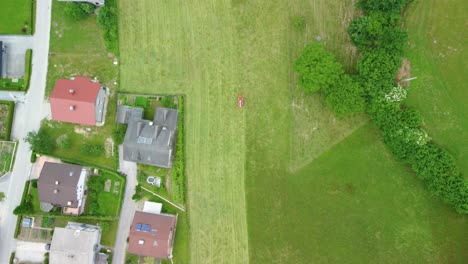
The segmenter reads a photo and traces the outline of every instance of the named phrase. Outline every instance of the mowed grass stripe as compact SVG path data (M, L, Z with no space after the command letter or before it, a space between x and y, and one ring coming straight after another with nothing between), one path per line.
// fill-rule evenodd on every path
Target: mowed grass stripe
M244 136L245 130L244 112L236 107L236 96L239 83L239 72L241 68L237 60L239 49L234 42L234 21L228 1L198 1L188 3L184 1L121 1L121 51L122 55L121 68L121 81L123 90L150 93L182 93L186 95L186 175L188 183L188 204L190 223L190 263L248 263L247 230L244 185L245 142Z

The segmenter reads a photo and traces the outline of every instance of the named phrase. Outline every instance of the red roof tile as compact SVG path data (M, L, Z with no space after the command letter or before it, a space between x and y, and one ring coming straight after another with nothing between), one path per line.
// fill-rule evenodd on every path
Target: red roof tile
M153 257L163 259L169 258L172 253L173 238L175 233L177 217L173 215L161 214L155 214L137 211L134 216L132 224L130 228L129 237L129 243L128 252L135 255Z
M94 82L88 77L77 76L74 80L64 79L58 79L50 97L51 112L52 114L52 120L89 125L96 125L96 119L95 102L102 84Z

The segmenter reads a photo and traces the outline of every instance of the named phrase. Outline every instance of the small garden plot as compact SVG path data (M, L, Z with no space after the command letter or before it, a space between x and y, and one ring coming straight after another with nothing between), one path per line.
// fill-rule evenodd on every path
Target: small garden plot
M1 79L0 80L0 90L12 90L19 91L23 89L24 83L24 79L22 78L18 79L14 78L3 78Z
M95 175L90 177L87 184L88 189L87 206L85 210L84 214L88 215L103 216L118 216L120 212L121 198L123 191L123 177L119 176L115 174L101 171L99 175Z
M13 162L16 149L16 142L1 141L0 144L0 176L1 176L10 171L12 167Z
M14 104L13 102L4 101L0 101L0 140L10 140L10 135L12 123L13 122Z

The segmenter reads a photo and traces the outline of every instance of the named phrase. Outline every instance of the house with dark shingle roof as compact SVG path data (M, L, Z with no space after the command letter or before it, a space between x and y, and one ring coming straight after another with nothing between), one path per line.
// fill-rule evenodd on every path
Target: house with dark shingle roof
M38 193L41 204L41 208L48 208L49 211L54 207L62 207L62 211L75 212L80 215L83 211L85 206L84 201L85 196L86 182L90 171L82 166L69 164L59 163L45 162L40 174L38 181Z
M153 121L139 119L135 118L128 121L128 126L125 137L123 147L123 160L167 168L171 168L176 138L176 133L178 117L178 111L174 109L164 108L157 108L156 110L155 117Z
M161 259L165 259L172 258L173 245L176 231L177 216L162 213L158 214L140 211L136 211L130 228L128 252L139 256L150 257Z
M106 96L105 88L99 83L87 77L78 76L71 79L61 79L57 80L56 84L50 96L50 103L52 120L64 122L73 123L84 125L95 125L103 123L104 119Z

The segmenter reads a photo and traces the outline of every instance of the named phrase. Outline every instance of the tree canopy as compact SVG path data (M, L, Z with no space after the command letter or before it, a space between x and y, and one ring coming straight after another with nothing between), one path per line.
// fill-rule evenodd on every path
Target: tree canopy
M334 85L340 80L340 77L344 72L341 65L337 63L335 57L324 48L322 44L315 42L314 43L307 45L304 49L301 56L297 60L294 66L294 70L299 74L299 85L305 90L309 92L314 92L318 91L322 88Z

